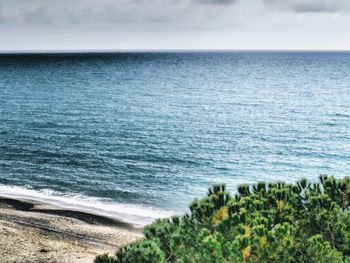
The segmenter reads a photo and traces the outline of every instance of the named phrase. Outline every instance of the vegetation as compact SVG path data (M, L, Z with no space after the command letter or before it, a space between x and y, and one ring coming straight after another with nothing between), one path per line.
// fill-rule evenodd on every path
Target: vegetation
M204 198L193 202L190 206L190 213L183 216L164 220L159 220L144 229L145 238L129 245L118 251L115 257L103 255L95 260L99 263L113 262L122 263L147 263L178 262L185 263L200 262L217 263L240 262L288 262L331 263L350 262L350 178L338 179L321 175L319 183L311 183L304 179L295 184L261 182L255 185L242 185L238 187L238 193L233 196L226 192L224 185L218 185L209 189L208 195Z

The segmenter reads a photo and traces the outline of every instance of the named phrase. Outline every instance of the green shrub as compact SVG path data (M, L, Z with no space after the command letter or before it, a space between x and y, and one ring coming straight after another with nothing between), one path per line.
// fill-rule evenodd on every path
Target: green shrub
M322 236L318 234L314 236L307 240L307 245L305 250L305 254L302 256L305 258L305 262L307 261L311 262L320 263L339 263L344 262L343 256L342 253L331 247L330 243L326 241L323 240Z
M94 261L94 263L115 263L117 262L115 257L111 256L107 253L105 253L105 254L97 256Z
M142 239L144 240L139 240L133 243L132 244L121 249L117 253L117 262L120 263L159 263L166 262L165 255L159 247L157 243L151 240L146 240Z
M238 193L232 196L227 192L224 185L217 185L210 188L207 196L202 199L194 201L190 206L190 213L183 216L157 221L144 229L145 239L136 242L120 250L116 256L116 262L141 262L145 263L172 262L188 263L192 262L211 263L246 262L291 262L350 263L350 178L337 179L333 177L321 176L319 183L311 183L304 179L295 184L279 183L267 183L261 182L254 185L243 185L238 187Z

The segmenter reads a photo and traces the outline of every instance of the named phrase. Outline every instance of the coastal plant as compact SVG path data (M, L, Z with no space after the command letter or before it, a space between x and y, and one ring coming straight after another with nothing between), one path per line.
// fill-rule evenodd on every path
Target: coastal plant
M95 258L94 263L116 263L117 261L115 257L113 256L111 256L107 253L100 255Z
M333 177L321 176L319 182L313 182L303 179L294 184L289 184L281 182L273 183L260 182L252 185L242 185L237 188L237 192L234 196L227 192L225 185L216 185L210 188L206 197L193 201L189 208L190 212L180 217L158 220L144 229L144 239L135 242L119 250L115 257L117 263L137 263L176 262L183 263L206 262L210 263L247 262L257 263L280 262L321 262L350 263L350 179L346 177L342 179L337 179ZM100 261L97 263L105 263L111 261Z
M117 263L141 262L156 263L166 263L165 255L159 247L158 243L152 240L142 239L144 240L139 240L133 243L132 246L127 246L118 251L116 255L117 259Z

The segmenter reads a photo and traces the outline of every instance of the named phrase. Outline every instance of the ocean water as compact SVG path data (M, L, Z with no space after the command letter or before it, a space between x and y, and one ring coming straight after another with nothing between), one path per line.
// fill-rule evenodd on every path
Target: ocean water
M89 210L135 222L148 222L152 219L186 211L187 205L193 198L203 196L211 184L225 182L231 191L239 184L264 180L276 181L280 180L293 181L306 177L315 181L321 173L340 177L350 174L350 53L342 52L143 52L131 53L24 54L0 54L0 195L18 196L41 200L67 207Z

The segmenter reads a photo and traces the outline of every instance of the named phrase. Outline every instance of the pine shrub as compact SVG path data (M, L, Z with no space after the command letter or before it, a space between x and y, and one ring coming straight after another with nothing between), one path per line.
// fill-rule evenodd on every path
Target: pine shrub
M322 176L317 184L304 179L294 184L260 182L254 185L242 185L238 187L238 193L232 196L226 190L225 185L216 185L209 189L207 196L199 200L195 200L190 206L190 212L180 217L158 220L144 229L144 239L135 242L119 250L116 255L116 263L151 263L174 262L185 263L204 262L213 263L244 262L271 262L350 263L350 178L336 179L334 177ZM98 261L98 263L106 263L112 261Z

